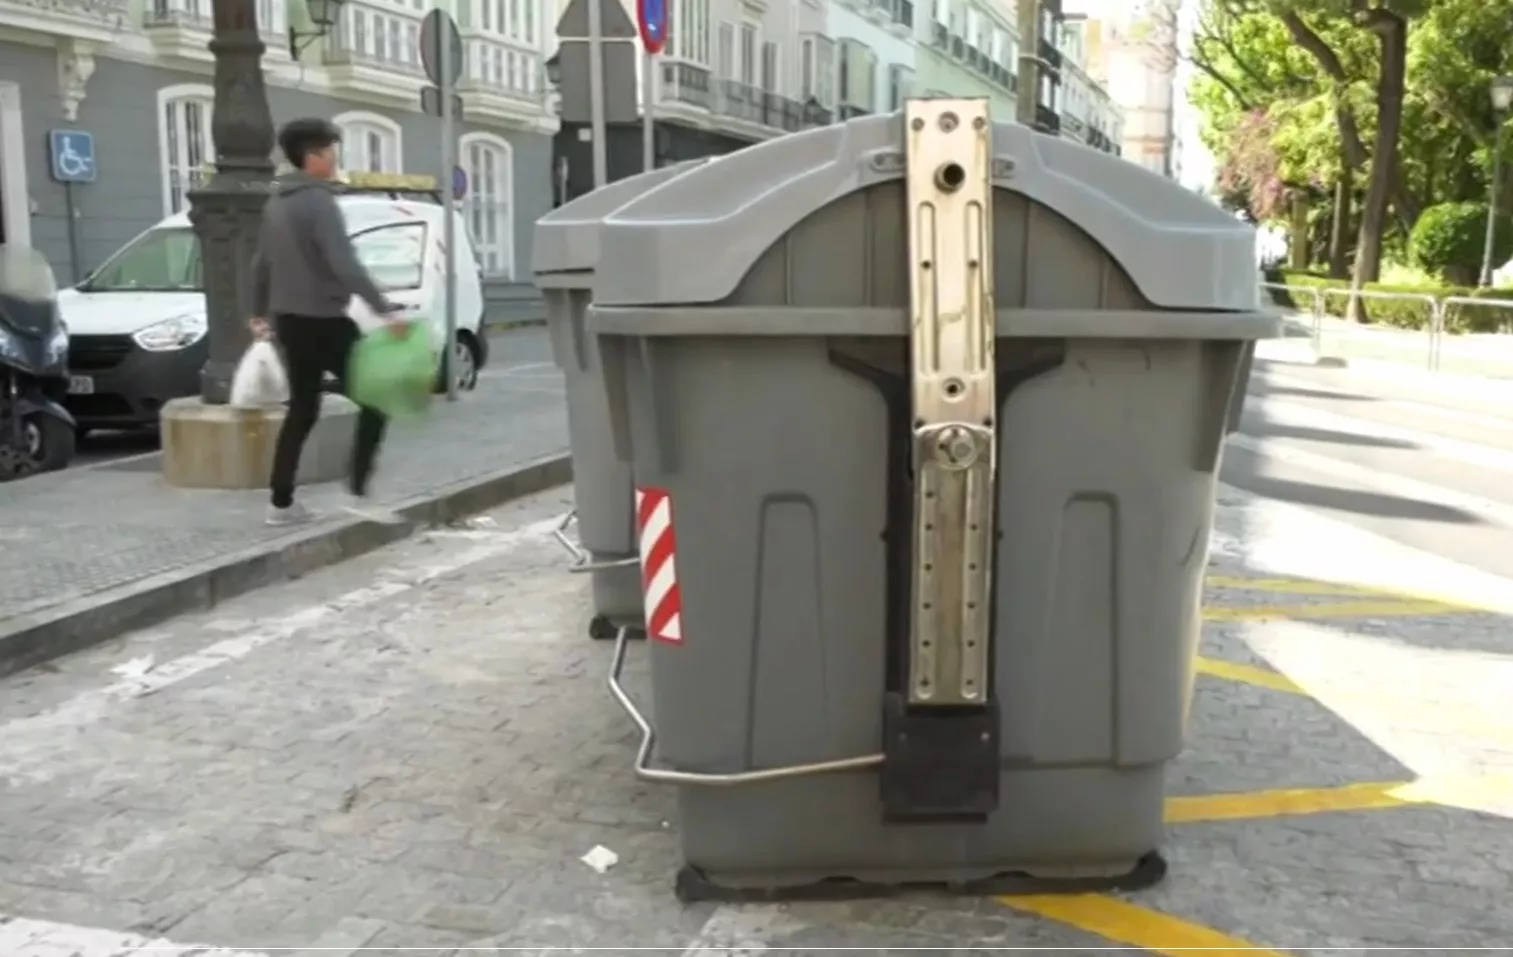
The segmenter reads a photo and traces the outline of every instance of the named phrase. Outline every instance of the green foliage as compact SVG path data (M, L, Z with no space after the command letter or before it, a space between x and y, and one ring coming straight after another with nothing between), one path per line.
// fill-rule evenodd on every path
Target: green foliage
M1456 202L1432 206L1422 213L1411 234L1410 249L1413 261L1422 268L1448 281L1469 284L1477 274L1483 257L1488 208L1484 202ZM1504 223L1497 233L1494 249L1494 263L1500 266L1513 252L1513 236Z
M1371 322L1409 329L1427 329L1431 322L1433 307L1426 298L1367 298L1365 301ZM1445 307L1445 329L1452 334L1505 332L1513 318L1513 311L1504 306L1477 306L1456 304ZM1503 288L1485 289L1443 284L1414 284L1370 283L1363 287L1367 292L1396 294L1406 297L1427 297L1437 300L1453 297L1462 297L1506 301L1513 300L1513 289ZM1330 279L1315 273L1283 270L1267 280L1283 283L1296 289L1317 289L1326 314L1338 318L1345 318L1349 299L1350 281ZM1269 289L1273 303L1305 311L1312 309L1313 301L1309 295L1293 295L1281 290Z
M1354 0L1202 0L1189 55L1197 71L1188 98L1201 115L1201 139L1215 155L1224 194L1263 218L1279 218L1282 196L1290 189L1310 189L1324 208L1333 204L1328 189L1340 175L1343 143L1336 110L1343 107L1353 118L1369 154L1375 133L1379 46L1375 36L1361 25L1362 5ZM1381 5L1409 18L1407 78L1398 153L1401 188L1394 193L1395 221L1411 223L1415 213L1430 206L1479 200L1486 196L1496 125L1488 95L1493 76L1513 74L1513 0L1376 0ZM1337 83L1291 35L1282 15L1296 13L1338 58L1346 79ZM1368 169L1360 169L1354 184L1357 194L1365 188ZM1257 135L1257 110L1265 116L1265 135Z

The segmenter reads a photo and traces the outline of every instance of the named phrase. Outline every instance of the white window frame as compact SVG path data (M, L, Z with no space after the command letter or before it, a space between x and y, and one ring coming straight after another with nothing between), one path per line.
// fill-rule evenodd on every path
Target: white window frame
M675 0L668 32L668 55L670 59L696 64L708 68L712 66L710 58L710 0Z
M212 131L214 96L213 87L203 84L177 84L159 89L156 95L161 198L165 218L188 209L187 191L202 173L191 168L187 140L188 128L176 131L177 137L171 137L167 121L169 105L194 102L203 105L205 119L201 135L201 165L215 162L215 156ZM173 171L182 166L182 174L186 179L183 206L174 207ZM171 155L171 144L176 140L179 156ZM184 115L181 109L177 115Z
M0 158L0 203L3 207L4 223L3 234L6 242L26 246L31 246L31 205L28 181L21 92L19 84L9 81L0 81L0 141L6 148Z
M757 20L744 19L739 22L736 38L736 60L738 64L736 80L754 89L760 87L761 59L763 44L762 24ZM747 49L746 42L749 37L752 48Z
M332 121L342 132L342 169L369 171L370 167L365 135L371 132L378 132L390 138L394 155L391 162L385 163L382 172L398 173L403 172L403 131L399 124L390 117L366 111L349 111L336 116ZM364 135L358 150L358 134ZM348 159L362 159L361 163L352 162Z
M516 202L514 156L513 145L507 140L494 134L483 132L470 132L459 139L458 157L469 178L469 192L463 203L462 212L486 277L515 280L515 216ZM472 220L480 195L476 189L480 180L472 164L471 148L476 145L490 149L502 155L502 198L493 205L504 205L502 220L498 225L498 242L485 246L483 239L472 227ZM496 257L497 265L490 267L490 253Z

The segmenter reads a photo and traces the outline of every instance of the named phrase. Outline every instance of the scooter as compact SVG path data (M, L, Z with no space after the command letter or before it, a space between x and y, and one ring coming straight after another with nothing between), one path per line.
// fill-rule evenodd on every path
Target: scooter
M67 468L75 454L77 424L61 403L68 392L68 334L57 307L57 286L51 267L40 253L29 247L0 244L0 482Z

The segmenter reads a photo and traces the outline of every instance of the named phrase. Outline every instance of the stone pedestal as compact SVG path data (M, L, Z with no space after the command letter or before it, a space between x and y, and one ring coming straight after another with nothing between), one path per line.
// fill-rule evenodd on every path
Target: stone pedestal
M163 406L161 417L163 476L168 485L187 488L252 489L267 488L277 439L285 414L284 407L255 410L235 409L225 405L206 405L199 396L173 400ZM297 477L298 485L335 481L348 475L358 407L340 395L328 394L323 397L321 415L305 445Z

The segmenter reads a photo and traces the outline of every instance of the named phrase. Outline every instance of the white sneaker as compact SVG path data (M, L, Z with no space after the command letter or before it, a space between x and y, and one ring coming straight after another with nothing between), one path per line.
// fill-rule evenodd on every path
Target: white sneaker
M309 521L314 517L310 510L300 503L296 502L286 507L281 508L269 504L264 524L271 526L285 526L301 524Z
M379 524L393 525L404 524L406 520L402 516L390 509L372 503L364 497L348 494L342 507L343 511L363 520Z

